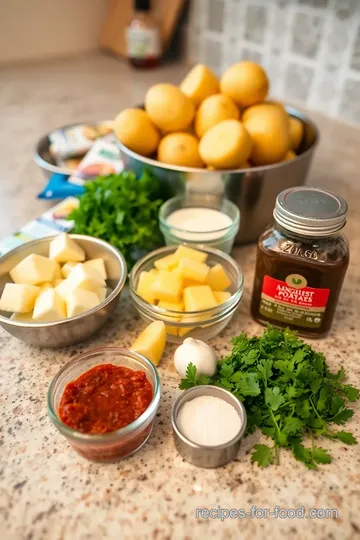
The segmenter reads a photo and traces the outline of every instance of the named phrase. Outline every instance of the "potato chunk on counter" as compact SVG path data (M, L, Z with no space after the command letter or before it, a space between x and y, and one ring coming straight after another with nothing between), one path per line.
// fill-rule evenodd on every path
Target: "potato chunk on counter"
M34 307L35 301L41 290L40 287L31 285L23 284L7 283L4 288L0 301L0 310L19 313L27 313L32 311Z
M49 258L57 261L62 263L73 262L81 262L85 261L85 253L83 249L69 236L65 233L57 235L50 243L49 250Z
M10 272L10 276L14 283L19 284L38 285L39 283L52 281L54 279L56 267L56 263L48 258L37 254L31 254L26 257L13 268Z

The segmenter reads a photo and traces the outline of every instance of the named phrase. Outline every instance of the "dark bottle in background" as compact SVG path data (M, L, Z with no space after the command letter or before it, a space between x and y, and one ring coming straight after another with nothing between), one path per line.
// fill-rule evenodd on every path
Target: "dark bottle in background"
M150 0L134 0L134 5L135 13L126 30L127 53L130 63L137 68L150 68L159 65L161 57L161 38L159 25L152 15L151 8L151 4Z

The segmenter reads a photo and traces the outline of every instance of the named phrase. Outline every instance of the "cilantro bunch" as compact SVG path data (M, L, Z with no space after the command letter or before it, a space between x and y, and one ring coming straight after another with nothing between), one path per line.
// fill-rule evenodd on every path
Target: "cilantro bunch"
M69 215L68 219L73 220L75 224L72 232L96 237L108 242L120 250L126 260L129 270L140 257L164 242L158 226L158 212L163 201L160 195L160 185L158 179L148 171L145 171L139 180L132 171L124 171L119 174L115 174L105 177L100 177L95 180L85 184L85 193L80 198L80 206Z
M243 402L248 415L247 434L252 433L258 428L274 442L270 445L262 444L255 445L251 460L261 466L265 467L272 463L279 464L280 447L291 451L296 459L303 462L309 469L316 469L318 463L331 463L331 457L326 450L317 445L317 441L320 436L339 440L349 445L358 443L350 432L333 430L332 425L342 425L353 416L353 410L347 407L347 402L355 402L359 397L359 391L354 387L344 383L345 373L343 367L335 374L330 372L323 354L313 350L311 346L298 339L295 333L287 329L282 330L269 327L262 336L249 338L243 333L232 340L233 349L230 355L219 361L216 374L212 377L201 376L196 378L196 367L192 364L188 364L187 377L180 383L180 388L184 389L200 384L212 384L227 389ZM309 438L310 447L303 446L304 438Z

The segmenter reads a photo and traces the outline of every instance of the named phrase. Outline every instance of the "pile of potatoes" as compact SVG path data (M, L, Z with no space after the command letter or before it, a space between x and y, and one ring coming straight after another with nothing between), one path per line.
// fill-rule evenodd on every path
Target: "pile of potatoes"
M243 61L230 66L219 80L207 66L200 64L195 66L187 75L179 87L168 83L155 84L147 92L145 98L145 110L137 109L125 109L115 118L115 132L121 143L131 150L143 156L156 156L159 161L171 165L215 169L238 169L271 164L293 159L304 135L304 127L301 121L288 115L280 102L266 100L269 88L269 83L266 73L260 65L250 61Z

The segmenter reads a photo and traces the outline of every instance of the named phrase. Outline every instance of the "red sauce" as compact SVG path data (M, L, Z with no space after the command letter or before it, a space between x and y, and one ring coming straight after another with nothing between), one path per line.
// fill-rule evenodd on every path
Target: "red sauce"
M115 431L128 425L138 418L148 407L153 397L153 388L146 376L145 372L111 364L103 364L94 367L84 373L75 380L67 384L59 404L59 415L62 422L72 429L89 434L102 434Z

